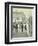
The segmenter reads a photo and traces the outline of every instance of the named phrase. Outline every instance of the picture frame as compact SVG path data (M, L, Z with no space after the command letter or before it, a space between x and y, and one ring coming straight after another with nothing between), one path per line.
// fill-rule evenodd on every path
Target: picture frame
M29 43L33 42L37 42L37 4L27 3L13 2L5 2L5 44L10 44L23 43L28 43L31 42Z

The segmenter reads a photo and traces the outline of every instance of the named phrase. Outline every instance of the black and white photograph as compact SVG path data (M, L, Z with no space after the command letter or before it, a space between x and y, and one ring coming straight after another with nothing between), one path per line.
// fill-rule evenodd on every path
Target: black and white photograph
M12 18L11 28L12 26L11 31L11 38L14 37L32 37L32 10L33 8L28 9L30 8L12 8L12 15L11 20Z

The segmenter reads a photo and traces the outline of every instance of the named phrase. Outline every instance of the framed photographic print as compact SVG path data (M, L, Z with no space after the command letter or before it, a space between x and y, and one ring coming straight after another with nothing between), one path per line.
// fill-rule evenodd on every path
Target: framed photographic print
M23 43L36 42L37 42L37 4L24 3L14 2L6 2L5 5L5 42L6 44L10 44Z

